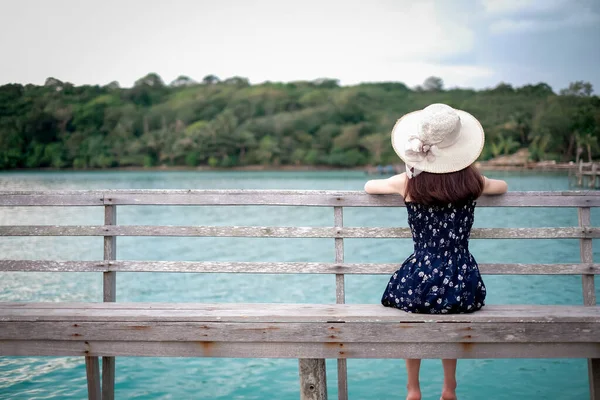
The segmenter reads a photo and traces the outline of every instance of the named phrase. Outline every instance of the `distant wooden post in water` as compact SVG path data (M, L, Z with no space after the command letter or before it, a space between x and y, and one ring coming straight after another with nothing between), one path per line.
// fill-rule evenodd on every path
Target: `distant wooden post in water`
M593 262L592 240L600 238L600 228L591 225L591 208L600 207L600 192L578 191L554 192L515 192L497 197L481 197L477 207L565 207L577 209L578 226L534 228L474 228L471 239L579 239L579 264L557 259L553 264L493 263L479 265L482 274L553 275L581 275L583 296L581 305L490 305L473 314L445 315L410 314L376 304L345 304L345 275L350 274L392 274L400 265L396 263L346 263L344 257L344 238L411 238L410 228L348 227L343 224L343 207L401 207L405 205L400 196L372 196L359 192L323 191L199 190L94 190L80 191L0 192L0 206L11 207L47 206L87 206L104 207L104 223L100 225L0 225L0 236L95 236L104 238L104 258L93 261L0 259L0 271L55 272L87 272L103 274L103 301L95 303L67 302L0 302L0 356L85 356L89 399L114 399L115 356L299 358L299 386L301 400L327 400L326 359L337 359L338 399L348 399L347 358L588 358L590 399L600 400L600 307L596 305L595 276L600 273L600 264ZM247 273L276 274L329 274L335 277L336 304L116 303L116 276L118 272ZM133 261L117 259L116 246L118 236L305 238L334 239L332 249L334 262L224 262L202 261ZM333 225L328 227L232 226L149 226L117 224L117 206L157 205L330 207L333 212ZM98 366L102 356L102 372Z
M569 170L569 177L571 181L575 180L575 185L579 187L588 187L594 189L596 189L600 181L598 177L600 174L600 169L598 166L599 163L591 162L593 163L585 163L580 160L575 171L573 169Z

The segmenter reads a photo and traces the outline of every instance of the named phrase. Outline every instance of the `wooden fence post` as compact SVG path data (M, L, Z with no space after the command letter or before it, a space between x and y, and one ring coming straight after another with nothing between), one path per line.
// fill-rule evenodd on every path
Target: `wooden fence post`
M590 396L592 400L600 400L600 359L588 359L588 369ZM582 281L583 299L584 305L593 306L596 304L595 283L593 274L582 275ZM581 238L580 241L580 254L581 262L592 265L593 261L593 256L592 239ZM591 226L591 209L588 207L579 207L578 213L579 226L583 229Z
M101 400L100 375L99 366L99 362L98 357L89 357L85 356L86 368L87 381L88 395L88 400Z
M102 357L102 394L103 400L114 400L115 370L115 357ZM103 272L103 302L116 302L116 272ZM116 236L104 236L104 261L116 260ZM105 225L116 225L117 213L116 205L107 205L105 208Z
M338 400L348 400L347 368L347 359L338 358L337 361L338 389ZM336 304L345 304L345 279L344 274L336 274ZM335 238L335 260L336 264L342 264L344 261L344 243L343 238ZM340 206L334 206L334 226L337 228L343 228L343 208Z
M325 361L324 359L300 359L299 362L300 386L300 400L327 400L326 370Z

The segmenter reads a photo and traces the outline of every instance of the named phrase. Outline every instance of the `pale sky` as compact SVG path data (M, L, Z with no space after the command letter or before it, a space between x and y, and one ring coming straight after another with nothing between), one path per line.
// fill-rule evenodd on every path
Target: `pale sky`
M209 73L224 79L236 75L249 78L251 82L309 80L322 77L337 78L345 85L377 81L401 81L412 87L432 75L441 77L447 87L491 87L502 81L518 86L528 83L547 82L557 91L575 80L589 80L600 94L600 0L211 0L0 0L0 85L12 82L42 84L48 76L77 84L106 84L116 79L125 88L149 72L157 72L167 84L181 74L199 81Z

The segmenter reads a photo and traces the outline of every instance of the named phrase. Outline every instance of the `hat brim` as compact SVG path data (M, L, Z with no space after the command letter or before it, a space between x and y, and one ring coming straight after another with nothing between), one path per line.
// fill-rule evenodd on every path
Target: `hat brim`
M481 153L484 145L484 131L478 120L470 114L461 110L455 110L460 117L461 123L461 129L457 142L446 148L439 149L434 161L430 161L425 158L421 162L408 161L405 152L405 147L408 142L410 136L415 135L418 130L418 125L422 109L405 115L397 121L392 131L391 136L393 149L406 164L422 171L433 173L446 173L455 172L463 169L474 163Z

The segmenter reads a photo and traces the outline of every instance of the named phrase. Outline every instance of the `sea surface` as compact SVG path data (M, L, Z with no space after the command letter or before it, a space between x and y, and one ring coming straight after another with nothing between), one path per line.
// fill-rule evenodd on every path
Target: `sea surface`
M298 360L279 359L149 358L117 357L116 399L299 399ZM146 172L111 171L103 172L0 172L0 190L151 189L274 189L361 190L368 176L358 171L294 172ZM117 301L208 302L260 302L335 303L335 277L319 275L279 275L152 273L119 273L117 279ZM525 400L530 399L589 399L586 359L501 359L497 360L460 360L458 365L459 399ZM334 261L334 241L329 239L188 238L119 237L117 259L137 260L271 261ZM332 226L333 222L332 208L243 206L227 207L118 206L118 224L170 225ZM80 357L0 357L0 399L82 399L87 397L84 359ZM5 273L0 273L0 301L102 301L102 277L100 273ZM484 280L488 289L487 304L582 304L581 278L577 276L486 276ZM470 249L480 263L507 262L535 263L579 262L579 240L544 240L472 240ZM103 254L102 237L0 237L0 259L100 260ZM406 376L403 360L353 359L347 361L350 399L404 399ZM577 225L577 209L528 208L481 208L476 211L475 227L556 227ZM0 207L0 225L103 224L102 207ZM346 262L401 262L413 251L410 239L345 239ZM344 225L349 226L407 226L405 208L351 208L344 210ZM487 175L507 180L510 190L569 190L566 174L495 172ZM378 303L389 276L350 276L346 277L347 303ZM424 360L420 378L425 399L439 399L442 382L442 369L439 360ZM337 398L336 362L327 360L329 398ZM600 211L592 210L593 226L600 226ZM599 244L594 242L594 257L598 260Z

